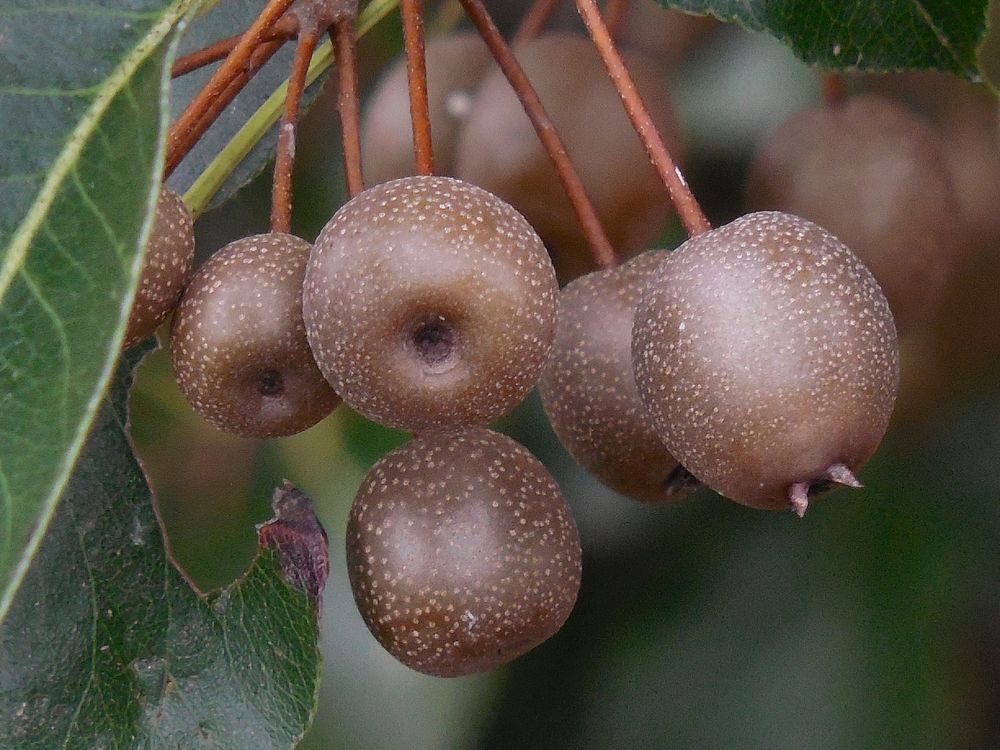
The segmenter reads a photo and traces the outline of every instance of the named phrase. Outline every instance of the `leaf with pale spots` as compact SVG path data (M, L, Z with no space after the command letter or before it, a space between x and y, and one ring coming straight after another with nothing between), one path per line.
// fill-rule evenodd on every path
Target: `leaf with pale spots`
M235 748L261 750L293 747L303 735L314 713L319 661L317 612L328 565L325 536L307 498L288 483L275 493L276 518L260 527L259 556L238 583L207 596L197 593L169 559L144 476L130 450L125 405L133 366L142 353L129 354L103 406L65 495L0 634L0 738L23 750L60 747Z
M787 45L803 60L834 69L856 69L874 72L910 69L934 69L947 71L971 80L979 80L980 72L975 51L985 36L987 0L830 0L657 0L662 5L697 14L711 14L724 21L738 23L752 30L767 32Z

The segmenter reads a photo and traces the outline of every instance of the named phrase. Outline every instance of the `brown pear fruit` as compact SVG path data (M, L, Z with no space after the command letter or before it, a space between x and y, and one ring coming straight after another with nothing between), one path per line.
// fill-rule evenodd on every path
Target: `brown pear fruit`
M446 177L416 176L374 186L344 205L324 228L314 246L305 276L303 309L308 339L321 371L348 405L372 420L414 433L488 424L516 406L535 384L551 350L556 320L558 290L552 265L539 238L521 215L497 197L473 185Z
M562 31L540 36L515 49L517 58L549 113L614 248L623 257L647 247L665 222L670 210L668 197L624 111L622 104L589 38ZM484 77L460 137L456 155L455 174L498 195L524 214L550 250L562 282L593 269L585 237L557 175L508 81L497 69ZM684 154L681 133L665 86L663 70L654 59L628 50L624 57L657 127L676 159Z
M193 265L195 240L192 217L180 196L163 186L159 195L142 268L122 347L128 348L151 336L178 303Z
M317 368L306 340L302 316L302 283L311 245L297 237L279 232L242 238L220 249L198 270L185 292L172 323L172 364L180 388L196 412L223 431L246 437L275 437L293 434L308 428L330 413L340 401Z
M821 227L803 219L774 211L746 215L729 224L688 240L660 265L637 304L631 348L638 390L666 447L698 480L734 501L756 508L806 510L810 496L833 485L860 486L854 475L877 448L887 427L899 383L899 352L895 328L887 301L872 274L842 242Z
M435 170L437 174L452 174L454 155L460 127L470 112L475 88L493 61L489 51L477 33L464 32L450 35L428 38L425 47L429 117L433 142ZM362 159L366 181L372 185L416 173L410 114L409 93L405 58L400 58L385 70L374 93L365 105L362 122Z
M631 334L636 304L651 275L668 254L650 250L613 269L592 272L572 282L560 291L560 312L553 352L538 384L544 410L559 439L574 459L609 487L634 499L653 502L679 498L688 486L690 477L664 447L640 398L633 374L631 351Z
M420 436L384 457L366 476L352 505L347 532L347 568L355 600L369 630L389 653L410 668L435 676L459 676L490 670L530 650L556 633L571 613L581 582L581 548L576 526L554 480L539 461L511 438L483 429L471 429L448 435L441 434Z
M937 138L927 123L889 98L868 93L837 105L828 105L797 113L777 129L754 157L747 183L747 204L754 209L779 209L812 220L842 239L872 271L886 295L901 333L928 322L963 245L962 224L952 180Z

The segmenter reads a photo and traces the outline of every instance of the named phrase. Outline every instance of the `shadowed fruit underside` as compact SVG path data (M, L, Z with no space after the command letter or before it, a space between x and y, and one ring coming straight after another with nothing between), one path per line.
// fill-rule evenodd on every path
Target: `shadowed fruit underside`
M636 499L650 501L677 499L686 485L681 479L687 476L663 445L641 400L634 380L630 343L635 306L650 276L668 254L651 250L614 269L593 272L570 283L560 294L560 313L553 353L538 384L543 406L554 430L573 458L614 490Z

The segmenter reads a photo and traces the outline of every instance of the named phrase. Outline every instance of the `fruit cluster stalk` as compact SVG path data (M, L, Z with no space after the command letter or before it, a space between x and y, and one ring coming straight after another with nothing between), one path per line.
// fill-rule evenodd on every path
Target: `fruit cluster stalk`
M594 208L555 128L535 90L481 0L460 0L470 20L483 39L520 101L548 155L557 170L561 182L583 229L596 264L600 268L612 268L618 263L615 252L606 235Z
M165 175L168 177L226 105L245 84L245 80L233 91L233 85L246 71L248 64L254 64L264 56L268 58L281 47L281 42L263 42L268 32L292 4L294 0L269 0L267 5L243 35L238 43L172 127L168 136ZM213 111L215 116L210 119L205 115ZM227 102L218 103L231 93ZM265 59L255 69L264 65Z
M414 153L418 174L431 175L434 171L433 154L427 88L427 79L424 44L422 0L400 0L400 7L403 24L405 53L406 55L411 117L413 133Z
M711 226L665 145L647 109L642 100L594 0L575 0L577 8L583 20L612 81L619 93L627 114L669 193L670 198L689 236L694 236L710 230Z

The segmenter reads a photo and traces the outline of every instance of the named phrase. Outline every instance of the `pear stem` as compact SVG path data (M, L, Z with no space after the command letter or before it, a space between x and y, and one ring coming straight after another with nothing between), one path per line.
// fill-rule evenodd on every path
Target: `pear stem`
M400 7L403 24L405 52L415 159L418 173L422 175L432 175L434 170L428 98L422 12L422 0L400 0Z
M668 192L671 201L688 234L692 237L710 230L711 226L687 184L679 168L673 160L637 90L633 80L613 40L594 0L575 0L577 8L585 24L613 84L618 92L630 120Z
M466 13L484 41L519 99L541 142L557 172L566 194L579 220L596 265L602 269L615 267L618 261L613 248L606 235L594 208L555 128L539 98L509 46L497 28L482 0L461 0Z

